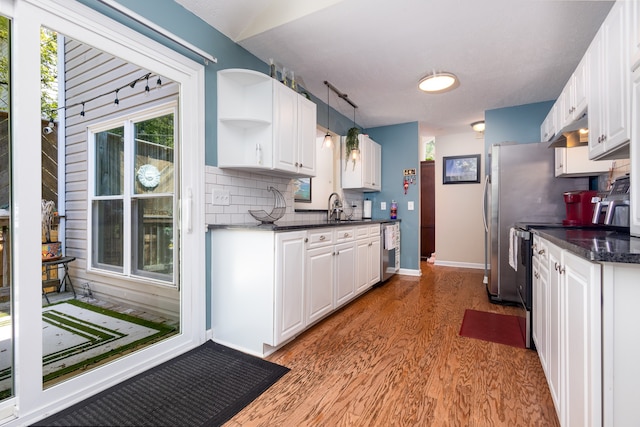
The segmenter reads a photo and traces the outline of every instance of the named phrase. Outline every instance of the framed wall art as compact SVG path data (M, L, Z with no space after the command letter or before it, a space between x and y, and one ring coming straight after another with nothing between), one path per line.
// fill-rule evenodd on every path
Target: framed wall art
M480 162L481 154L476 154L474 155L466 155L443 157L443 184L455 184L476 183L480 183Z

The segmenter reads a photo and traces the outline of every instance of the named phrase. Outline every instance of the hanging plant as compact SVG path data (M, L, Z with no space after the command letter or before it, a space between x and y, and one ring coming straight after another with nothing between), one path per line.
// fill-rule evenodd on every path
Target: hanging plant
M345 170L348 163L348 159L352 159L354 170L355 168L356 159L352 155L353 150L359 150L359 141L358 136L360 131L357 127L353 127L347 130L347 135L345 141L345 155L347 160L345 163Z

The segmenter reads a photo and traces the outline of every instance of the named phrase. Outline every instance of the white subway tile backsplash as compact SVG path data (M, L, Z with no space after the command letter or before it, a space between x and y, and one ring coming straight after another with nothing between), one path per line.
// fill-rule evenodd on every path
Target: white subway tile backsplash
M257 173L223 169L206 165L205 176L205 199L206 203L205 212L205 219L208 224L229 224L258 223L255 219L249 215L248 210L264 210L268 212L274 207L274 195L267 189L272 186L282 193L285 199L287 208L282 221L326 221L326 212L295 212L292 179L288 178L256 174ZM352 191L344 191L345 214L352 214L353 218L357 219L362 217L363 193ZM220 206L212 205L212 193L214 189L229 191L231 202L229 206ZM352 208L353 203L356 207Z

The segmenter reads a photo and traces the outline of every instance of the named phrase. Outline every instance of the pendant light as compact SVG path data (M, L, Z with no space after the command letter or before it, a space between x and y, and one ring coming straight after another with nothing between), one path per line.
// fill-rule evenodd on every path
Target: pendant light
M329 100L330 96L329 89L330 89L327 81L324 81L325 85L327 85L327 132L325 136L322 144L322 148L325 149L329 149L333 148L333 141L332 137L329 132L330 128L330 120L329 116L330 112L330 107Z
M360 153L359 146L357 146L351 150L351 158L354 164L355 164L355 162L359 160L360 156ZM355 116L356 111L356 107L354 105L353 110L353 125L354 129L356 127Z

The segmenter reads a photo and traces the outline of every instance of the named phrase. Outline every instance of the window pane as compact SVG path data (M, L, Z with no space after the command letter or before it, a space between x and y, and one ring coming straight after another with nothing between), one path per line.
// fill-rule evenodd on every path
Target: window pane
M95 196L122 195L124 190L124 128L120 127L95 134Z
M92 224L93 254L92 258L94 267L98 267L115 271L122 271L123 261L123 204L122 200L98 200L93 201L92 212Z
M135 159L134 163L135 177L135 194L154 193L174 193L173 175L174 153L174 114L163 116L136 123L134 127L135 147Z
M173 245L174 241L173 212L173 197L168 197L137 199L132 202L133 251L134 256L133 273L141 276L152 277L162 280L173 281Z

